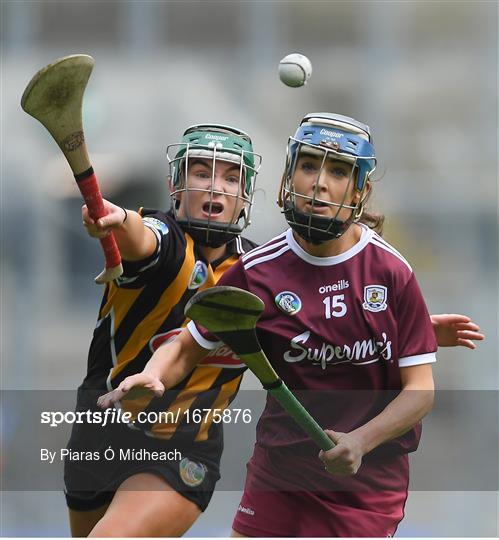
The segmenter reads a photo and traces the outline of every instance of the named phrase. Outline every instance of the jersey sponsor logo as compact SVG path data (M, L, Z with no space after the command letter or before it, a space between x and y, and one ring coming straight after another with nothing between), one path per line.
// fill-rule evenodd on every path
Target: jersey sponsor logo
M154 353L159 347L173 341L182 330L182 328L175 328L164 333L158 334L152 337L149 342L149 346L150 350Z
M207 356L199 363L201 365L213 367L236 368L244 368L246 366L228 345L223 344L223 345L209 352Z
M309 330L291 339L291 350L286 351L283 356L284 360L289 363L294 363L306 360L311 361L313 365L317 365L324 369L331 365L349 362L354 365L365 365L377 362L381 357L389 362L392 358L392 343L385 332L381 332L381 338L372 338L364 340L358 340L349 345L347 344L334 346L329 343L322 342L319 346L313 347L307 346L311 333Z
M197 289L203 285L206 281L208 277L208 269L206 264L202 261L197 260L192 271L189 282L188 289L192 290Z
M290 315L294 315L298 313L302 307L302 303L300 298L294 293L290 291L282 291L275 296L275 302L279 309L285 313Z
M207 472L207 468L204 464L192 461L186 457L180 461L179 466L179 470L180 476L183 482L187 485L191 487L195 487L200 485L203 481Z
M372 312L376 312L383 311L387 309L387 287L380 285L370 285L364 287L364 299L363 308Z
M240 504L239 504L238 508L238 512L241 512L252 516L255 515L255 511L252 509L248 507L245 507Z
M207 356L199 364L208 367L217 367L237 369L243 368L246 366L233 351L226 345L224 344L219 347L209 352ZM163 333L153 336L149 342L149 349L154 353L159 347L168 343L175 339L184 328L176 328Z
M147 223L157 230L163 235L165 235L169 233L169 229L167 224L158 219L151 217L143 217L143 222Z
M332 131L325 129L321 129L320 132L321 135L324 135L335 138L342 138L343 136L343 134L338 132Z
M319 288L319 293L322 294L342 290L349 288L349 281L344 279L342 279L337 281L337 282L333 284L323 285Z

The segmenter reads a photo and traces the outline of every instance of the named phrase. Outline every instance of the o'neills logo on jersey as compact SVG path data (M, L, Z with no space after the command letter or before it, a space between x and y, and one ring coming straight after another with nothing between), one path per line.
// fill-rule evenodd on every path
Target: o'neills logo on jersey
M377 285L370 285L364 287L364 299L363 308L372 312L376 312L383 311L387 309L387 289L385 286Z
M279 309L285 313L290 315L294 315L299 312L302 306L301 299L294 293L290 291L282 291L275 296L275 302Z
M344 279L342 279L337 281L337 282L333 284L324 285L320 287L319 288L319 293L322 294L342 290L349 288L349 281Z
M203 285L206 281L208 276L208 269L206 265L203 261L196 261L192 272L190 278L189 282L188 289L193 290L198 288Z
M239 358L230 348L223 344L223 345L209 352L209 353L199 364L208 367L213 367L235 369L245 368L245 365ZM172 341L184 329L180 328L176 328L167 332L155 335L149 342L149 347L151 352L155 352L159 347Z
M389 361L392 357L392 343L385 332L382 332L381 339L377 339L373 338L360 341L359 340L350 345L345 344L340 346L334 346L329 343L322 343L316 347L307 346L311 333L309 330L291 339L291 350L286 351L283 356L286 362L293 363L308 360L324 369L331 365L349 362L354 365L365 365L377 362L381 358Z
M238 512L241 512L252 516L255 515L255 511L248 507L245 507L240 504L239 504L238 508Z

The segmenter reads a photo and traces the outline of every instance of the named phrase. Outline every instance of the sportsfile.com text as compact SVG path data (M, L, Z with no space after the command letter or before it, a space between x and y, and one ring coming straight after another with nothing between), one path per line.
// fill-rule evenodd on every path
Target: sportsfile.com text
M209 422L218 423L250 423L252 419L251 410L238 408L230 409L216 409L204 408L190 410L178 409L174 411L140 411L134 419L132 412L115 409L107 409L103 411L52 411L42 411L40 417L40 423L49 425L49 427L57 427L63 424L80 424L84 423L99 424L103 427L109 424L130 424L178 423L182 419L188 423L200 424Z

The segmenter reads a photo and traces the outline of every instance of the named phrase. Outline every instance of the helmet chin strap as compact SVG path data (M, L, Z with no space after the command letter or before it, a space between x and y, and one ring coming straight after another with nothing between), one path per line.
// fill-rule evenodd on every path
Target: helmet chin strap
M177 223L181 226L182 230L191 236L195 243L203 246L215 248L220 247L234 239L237 236L241 234L241 228L236 225L232 225L212 223L209 229L206 228L206 222L203 220L177 218Z
M308 214L300 211L293 207L289 202L285 202L283 212L288 223L293 230L303 239L311 244L318 245L328 241L339 239L355 221L354 210L348 219L344 221Z

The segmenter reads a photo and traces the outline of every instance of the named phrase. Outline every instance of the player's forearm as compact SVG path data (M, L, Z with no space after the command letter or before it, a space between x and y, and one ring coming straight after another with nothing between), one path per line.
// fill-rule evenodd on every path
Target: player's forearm
M126 210L127 214L127 218L121 226L114 229L113 232L121 255L124 260L134 261L143 259L151 255L154 251L156 247L156 239L153 232L144 225L141 217L137 212L130 210Z
M144 373L160 379L166 388L172 387L183 379L189 372L189 365L182 356L180 347L175 340L156 350L147 364L144 369Z
M192 338L186 328L174 340L156 350L149 361L144 368L144 372L160 379L166 389L170 388L181 382L194 368L204 357L208 351L199 346Z
M434 389L420 389L407 387L377 416L367 423L353 431L349 434L356 436L360 442L362 449L362 453L366 454L381 444L404 434L422 419L432 409L434 398Z

